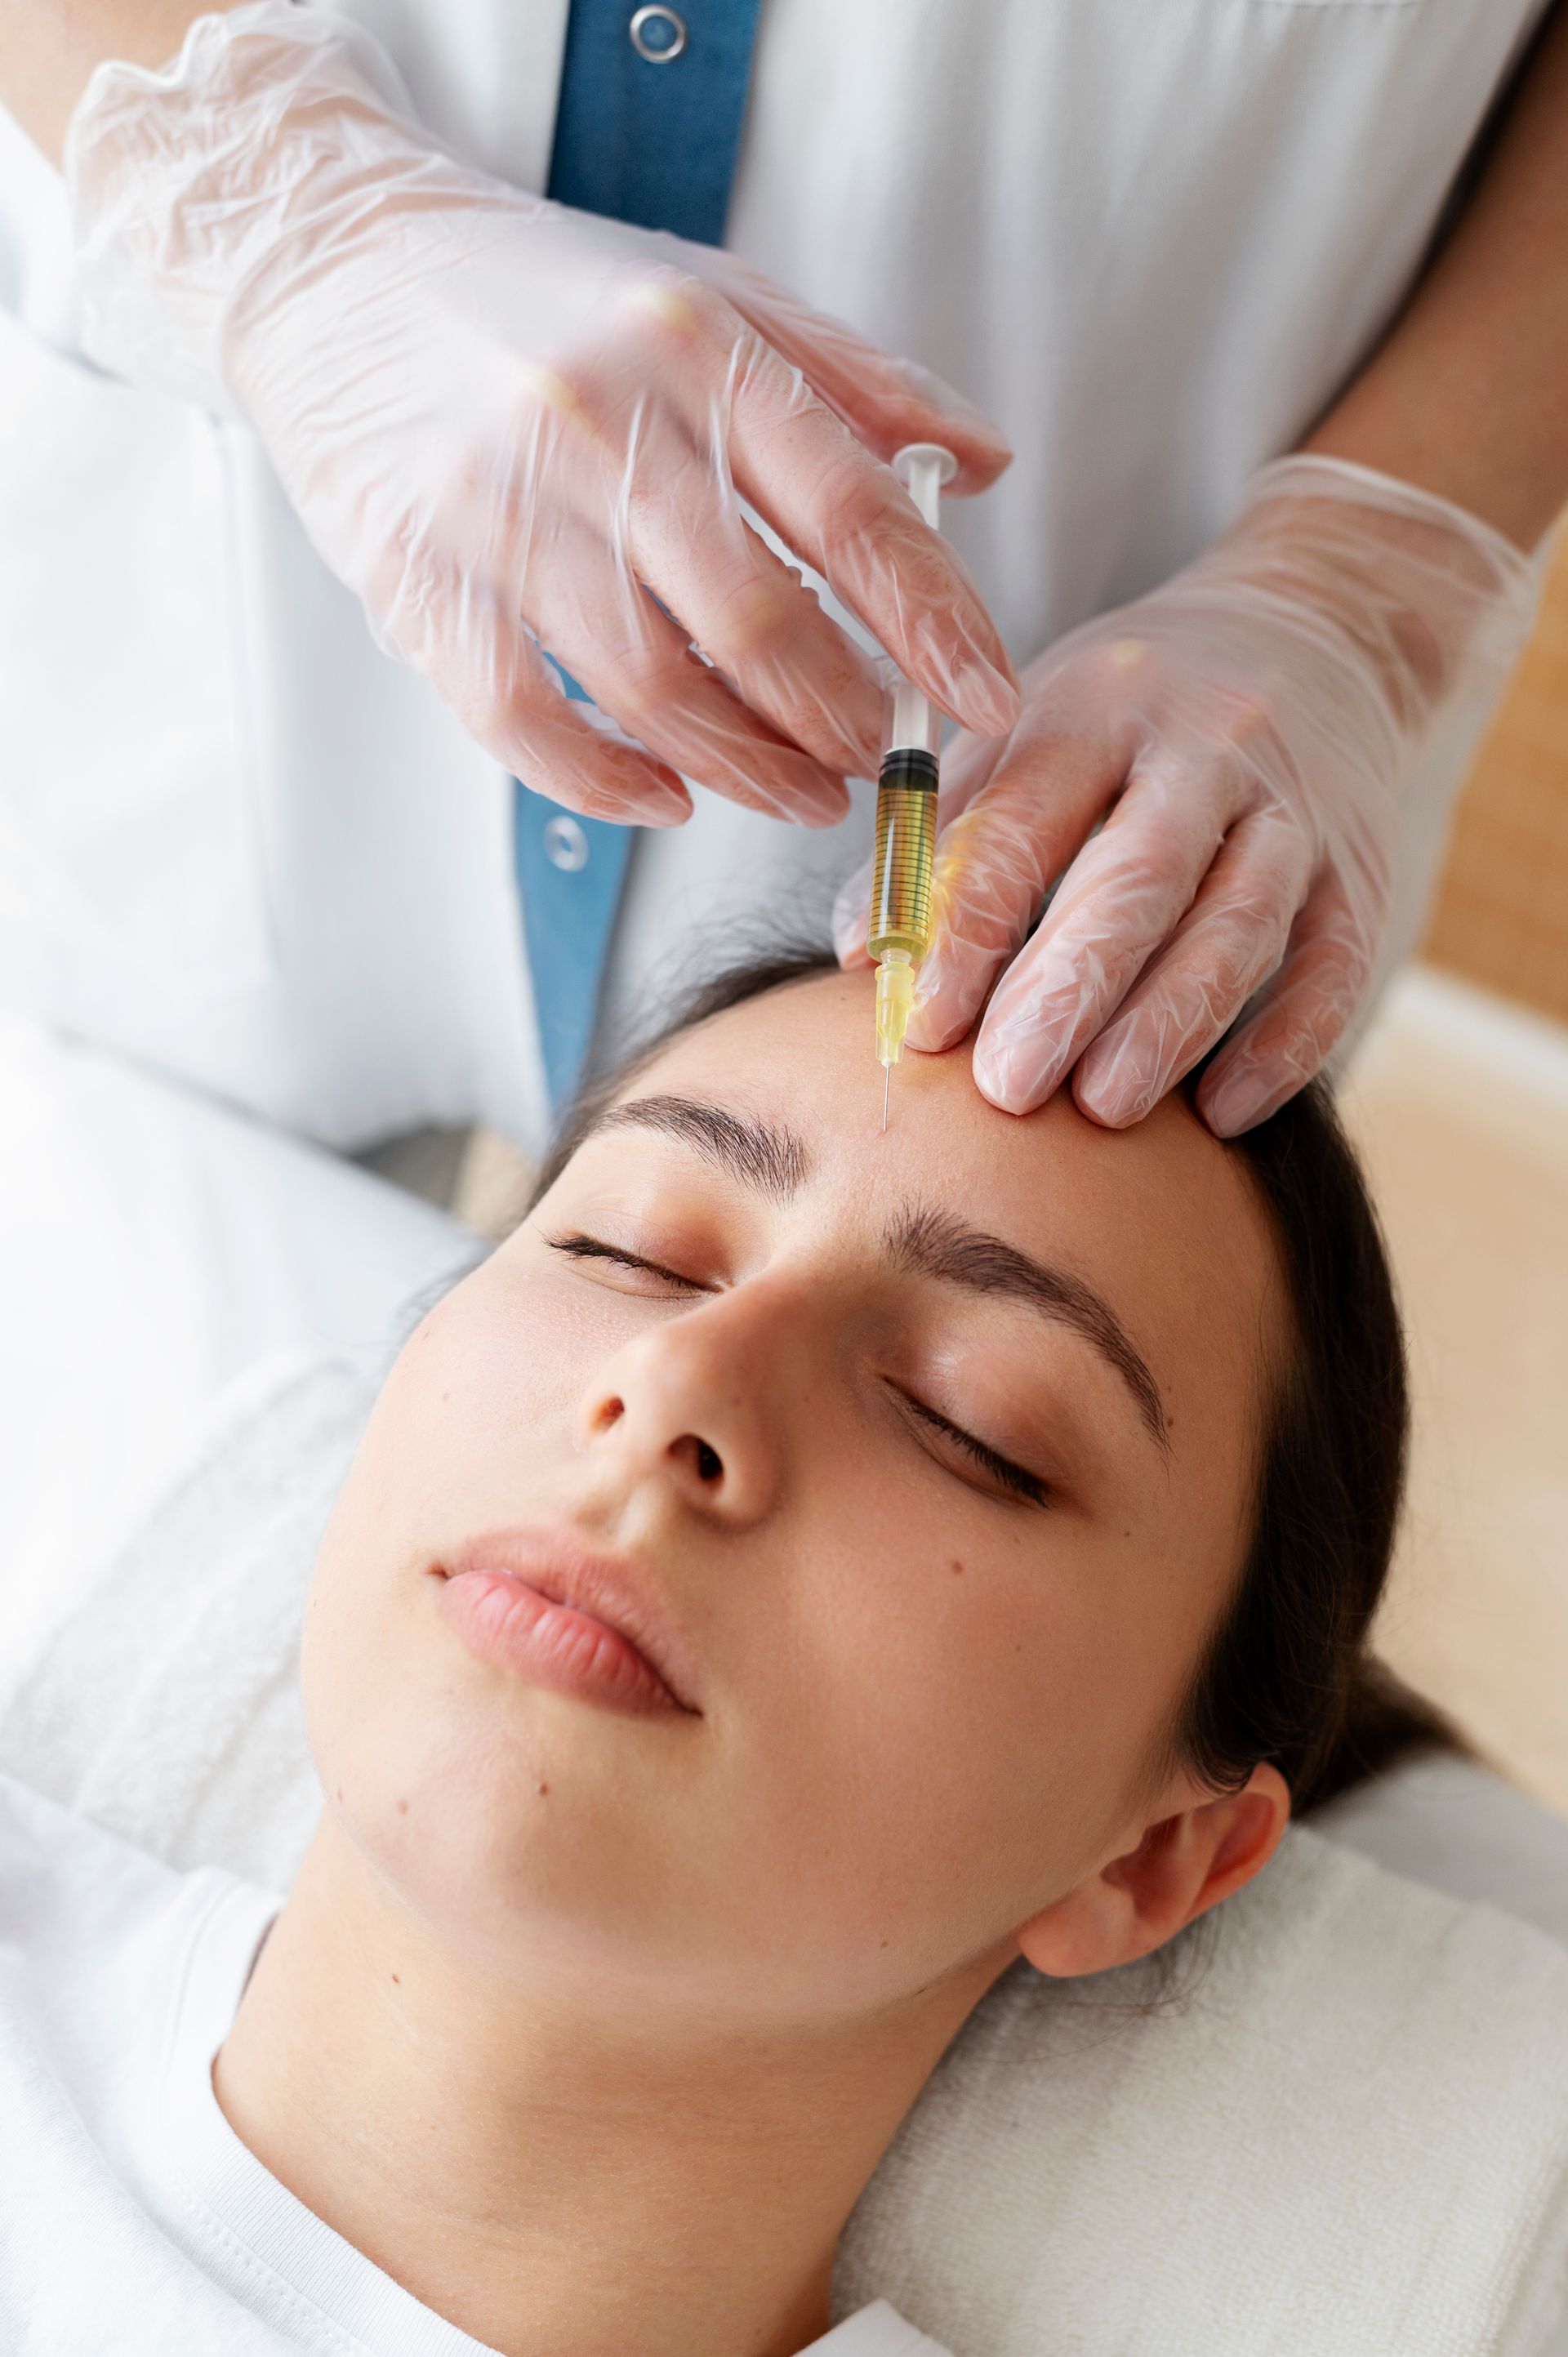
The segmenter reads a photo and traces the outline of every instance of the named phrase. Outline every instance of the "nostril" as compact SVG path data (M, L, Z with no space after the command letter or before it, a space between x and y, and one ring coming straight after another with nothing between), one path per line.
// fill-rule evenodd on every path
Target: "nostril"
M710 1486L719 1482L724 1473L724 1463L718 1452L699 1436L687 1432L670 1444L669 1455L693 1473L703 1485Z
M596 1434L601 1434L609 1430L621 1419L625 1413L624 1402L618 1397L611 1397L602 1402L596 1411L593 1419L593 1427Z

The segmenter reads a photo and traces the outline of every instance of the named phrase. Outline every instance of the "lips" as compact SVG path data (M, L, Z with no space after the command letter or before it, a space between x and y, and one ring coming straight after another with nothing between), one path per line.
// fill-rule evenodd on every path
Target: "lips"
M532 1684L631 1715L700 1714L680 1635L648 1590L647 1582L622 1558L594 1552L570 1533L541 1530L493 1534L467 1543L434 1569L439 1580L438 1609L467 1650Z

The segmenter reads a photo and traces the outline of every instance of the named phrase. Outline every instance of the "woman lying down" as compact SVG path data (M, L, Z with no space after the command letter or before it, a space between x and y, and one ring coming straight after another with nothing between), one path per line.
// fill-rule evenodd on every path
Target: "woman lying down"
M584 1113L525 1223L423 1320L389 1376L321 1550L303 1635L306 1716L328 1805L285 1901L216 1873L180 1878L13 1783L4 1798L5 2136L25 2190L0 2233L0 2314L29 2352L506 2352L508 2357L785 2357L828 2340L834 2357L934 2349L882 2302L829 2331L834 2245L886 2147L967 2015L1020 1955L1045 1975L1094 1975L1159 1948L1261 1872L1292 1813L1354 1773L1356 1745L1398 1738L1364 1709L1363 1640L1389 1558L1405 1427L1400 1334L1377 1234L1352 1158L1315 1095L1224 1146L1177 1100L1122 1135L1095 1130L1062 1097L1024 1121L984 1105L961 1057L913 1060L879 1135L865 977L781 968L740 977Z

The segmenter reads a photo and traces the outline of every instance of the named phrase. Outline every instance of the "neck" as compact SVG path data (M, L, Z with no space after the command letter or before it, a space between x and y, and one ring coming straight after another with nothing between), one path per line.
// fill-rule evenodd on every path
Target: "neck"
M409 1914L328 1818L263 1949L214 2074L220 2105L247 2146L311 2211L432 2309L507 2357L596 2357L617 2344L652 2357L788 2357L826 2331L832 2252L849 2212L946 2044L996 1970L995 1960L872 2018L746 2033L668 2018L639 2019L635 2002L478 1970Z

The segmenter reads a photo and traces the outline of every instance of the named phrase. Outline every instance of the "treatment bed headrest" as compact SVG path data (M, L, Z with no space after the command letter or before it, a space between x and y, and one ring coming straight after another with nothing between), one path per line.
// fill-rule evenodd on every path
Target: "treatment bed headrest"
M1056 1984L1020 1965L1002 1981L957 2039L861 2201L842 2244L834 2296L845 2313L876 2294L965 2357L1535 2357L1568 2292L1568 1952L1514 1919L1411 1885L1306 1830L1294 1830L1260 1879L1189 1935L1188 1951L1082 1983Z

